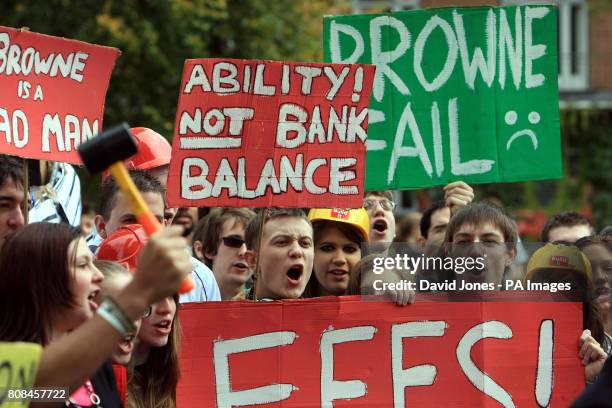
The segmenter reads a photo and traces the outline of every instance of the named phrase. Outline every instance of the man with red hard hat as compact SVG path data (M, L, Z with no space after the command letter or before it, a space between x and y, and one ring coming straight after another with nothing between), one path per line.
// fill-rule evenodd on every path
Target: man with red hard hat
M128 169L145 170L155 177L166 190L167 188L167 181L172 148L166 138L151 129L143 127L135 127L130 129L136 140L138 147L138 153L123 162ZM177 213L177 208L165 208L164 218L169 226ZM111 174L107 171L103 173L103 180Z

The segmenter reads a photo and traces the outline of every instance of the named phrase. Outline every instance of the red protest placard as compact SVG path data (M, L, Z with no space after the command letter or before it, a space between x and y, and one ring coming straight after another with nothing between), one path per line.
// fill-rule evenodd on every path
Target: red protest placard
M29 158L68 162L77 164L81 162L76 150L77 146L101 131L105 97L111 74L120 51L116 49L0 26L0 87L2 94L0 105L0 153Z
M361 301L354 297L273 302L213 302L183 305L180 316L183 335L181 349L181 381L177 389L178 407L232 407L264 404L268 407L399 407L445 406L496 407L568 406L584 388L584 369L578 357L578 338L582 331L582 307L580 303L560 302L468 302L424 301L405 307L386 302Z
M177 111L168 184L168 204L175 207L216 206L245 207L360 207L362 203L365 162L365 140L367 132L368 108L375 66L220 59L186 60Z

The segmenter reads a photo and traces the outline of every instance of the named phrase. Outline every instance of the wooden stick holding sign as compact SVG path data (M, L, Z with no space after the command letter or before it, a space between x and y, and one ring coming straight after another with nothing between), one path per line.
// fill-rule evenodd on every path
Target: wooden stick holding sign
M256 267L254 273L253 299L253 300L257 302L257 289L259 284L260 268L260 262L262 257L261 250L262 243L263 239L263 233L267 215L268 211L268 208L264 208L262 211L262 215L259 227L257 248L256 259Z

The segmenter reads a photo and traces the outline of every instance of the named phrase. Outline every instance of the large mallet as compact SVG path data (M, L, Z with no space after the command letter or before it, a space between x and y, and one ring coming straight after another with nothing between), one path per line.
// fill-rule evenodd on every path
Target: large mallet
M154 214L150 211L122 162L137 153L138 145L127 123L122 124L109 129L79 146L78 151L83 163L91 174L96 174L108 169L122 192L127 199L137 219L138 223L142 225L147 234L151 235L160 230L162 226ZM179 293L185 293L191 291L195 286L192 278L188 277L182 283Z

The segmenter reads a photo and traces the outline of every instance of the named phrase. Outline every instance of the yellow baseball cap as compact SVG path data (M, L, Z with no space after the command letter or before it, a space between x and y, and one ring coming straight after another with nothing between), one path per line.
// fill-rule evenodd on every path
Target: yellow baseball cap
M353 226L359 231L366 241L369 241L369 217L367 211L363 208L356 209L320 208L314 208L309 211L308 217L312 223L319 221L329 221L346 223Z
M534 252L528 262L527 269L526 279L530 279L538 269L561 269L574 270L585 275L590 282L592 279L592 270L591 265L588 259L577 247L560 244L549 243Z

